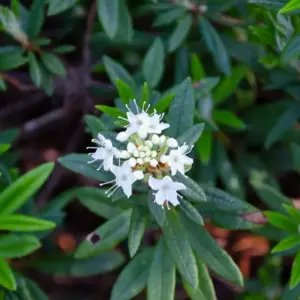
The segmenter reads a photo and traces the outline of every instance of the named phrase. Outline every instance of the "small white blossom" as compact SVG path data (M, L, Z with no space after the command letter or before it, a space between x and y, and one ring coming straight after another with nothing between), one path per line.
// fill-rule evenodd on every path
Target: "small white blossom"
M94 159L88 163L91 163L98 160L104 161L101 164L98 169L99 171L103 164L103 167L105 171L106 171L110 170L113 165L113 162L114 158L120 158L120 151L116 148L112 146L112 142L104 137L103 135L99 134L98 135L98 139L94 139L91 141L99 145L99 147L87 147L87 149L95 149L97 150L93 153L88 154Z
M156 159L152 159L150 160L150 164L152 167L156 167L158 165L158 161Z
M154 190L158 192L155 195L155 200L154 200L157 204L163 206L166 200L166 204L169 209L168 203L169 201L172 205L176 206L180 203L178 199L178 197L182 198L181 197L177 192L177 191L186 189L186 186L183 184L178 182L174 182L169 176L167 176L162 179L156 179L151 176L149 179L149 186Z
M128 132L121 132L117 134L116 139L121 142L124 142L128 140L129 136L127 133Z
M153 143L149 140L148 140L145 142L146 146L150 147L148 148L149 150L153 147Z
M137 161L138 164L143 165L144 161L142 158L138 158Z
M167 163L168 163L169 159L170 158L166 155L162 155L160 158L160 162L164 164Z
M136 149L136 146L131 142L130 141L127 145L127 151L132 154L133 154Z
M148 125L147 132L150 133L160 134L164 129L169 128L170 125L166 123L161 123L160 121L162 120L163 116L164 115L152 114L154 115L150 117L150 122Z
M132 186L135 181L140 180L144 177L144 175L142 171L135 171L133 172L130 166L127 162L125 162L120 166L112 166L111 168L111 172L115 175L115 179L109 182L103 183L105 184L99 184L102 186L111 183L115 182L115 184L105 192L110 194L108 195L110 196L120 187L121 187L125 195L129 198L132 194Z
M176 139L172 138L169 138L167 142L168 147L173 148L174 148L178 147L178 143Z
M192 150L192 146L189 150L189 147L185 144L175 150L171 150L168 159L168 163L171 169L171 171L172 175L176 175L177 171L184 175L185 171L185 165L190 166L188 165L192 165L193 161L194 160L185 155L187 154Z
M139 157L140 156L140 152L136 149L136 151L135 149L133 153L134 157Z
M121 151L121 153L120 158L125 159L129 159L131 155L130 154L128 151L125 150Z
M166 138L164 135L160 137L159 140L159 145L161 146L165 143L166 139Z
M128 162L131 167L135 167L137 163L137 160L135 158L131 157L128 161Z
M157 152L156 151L152 151L151 154L152 159L153 158L157 157Z
M152 136L152 141L153 145L157 145L159 142L159 136L155 134Z

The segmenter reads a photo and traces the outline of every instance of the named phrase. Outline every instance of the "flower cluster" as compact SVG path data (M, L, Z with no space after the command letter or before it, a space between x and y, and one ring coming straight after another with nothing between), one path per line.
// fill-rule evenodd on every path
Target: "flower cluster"
M114 180L99 185L114 184L106 192L110 197L118 188L122 188L125 195L129 198L132 194L132 186L135 181L142 180L147 183L154 192L155 198L155 202L163 207L164 204L169 208L169 202L175 206L179 204L178 198L182 198L177 192L187 188L183 183L173 181L172 177L178 172L184 175L191 167L193 160L187 155L193 148L185 144L179 145L176 139L162 135L162 131L168 128L170 125L162 122L164 114L159 114L155 111L149 114L149 106L140 110L135 100L136 114L127 106L128 111L126 114L127 118L119 117L129 123L125 126L125 130L119 133L116 138L119 142L126 143L126 150L122 150L115 148L110 140L98 133L98 139L91 140L98 145L90 148L95 149L95 152L90 154L93 159L90 163L97 161L102 161L98 169L103 166L104 170L112 172L116 176Z

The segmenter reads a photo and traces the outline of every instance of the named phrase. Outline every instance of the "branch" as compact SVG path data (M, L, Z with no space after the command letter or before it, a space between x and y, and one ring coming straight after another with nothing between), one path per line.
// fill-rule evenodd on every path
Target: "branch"
M6 81L10 84L18 89L18 90L23 91L34 91L39 90L39 88L33 85L26 85L22 83L18 80L14 78L9 75L0 72L0 78L1 78Z

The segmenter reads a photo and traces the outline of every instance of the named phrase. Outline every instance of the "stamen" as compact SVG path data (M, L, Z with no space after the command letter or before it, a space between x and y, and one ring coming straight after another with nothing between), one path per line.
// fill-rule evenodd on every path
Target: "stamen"
M128 119L120 116L117 117L120 119L126 121L128 121Z
M136 99L134 99L134 103L137 111L137 114L140 114L138 105L137 104Z
M144 100L142 107L142 111L144 111L144 107L146 103Z
M113 186L108 189L105 193L106 194L107 194L117 186L118 187L117 183L116 185L115 183Z
M92 142L98 144L102 146L106 144L96 139L92 139Z
M108 196L109 197L110 197L116 192L119 187L118 185Z
M129 107L127 103L125 106L129 112L130 111L132 113L133 113L131 109Z
M96 159L93 160L86 163L90 164L94 162L98 160Z
M102 186L115 182L115 179L104 183L101 183L98 185Z
M104 160L101 165L97 168L97 171L99 171L104 163Z
M86 147L86 149L99 149L99 147Z

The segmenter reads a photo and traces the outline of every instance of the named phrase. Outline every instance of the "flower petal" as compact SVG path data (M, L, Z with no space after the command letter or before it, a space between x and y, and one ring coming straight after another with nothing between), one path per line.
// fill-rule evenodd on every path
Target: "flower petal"
M154 190L159 190L162 186L164 182L162 181L164 180L157 179L151 176L150 177L148 182L150 187Z

